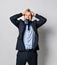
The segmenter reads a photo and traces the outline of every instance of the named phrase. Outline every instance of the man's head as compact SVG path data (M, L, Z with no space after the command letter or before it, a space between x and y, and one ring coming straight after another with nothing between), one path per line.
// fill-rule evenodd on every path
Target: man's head
M24 14L24 19L27 19L32 20L33 15L32 14L31 10L30 9L26 9L25 13Z

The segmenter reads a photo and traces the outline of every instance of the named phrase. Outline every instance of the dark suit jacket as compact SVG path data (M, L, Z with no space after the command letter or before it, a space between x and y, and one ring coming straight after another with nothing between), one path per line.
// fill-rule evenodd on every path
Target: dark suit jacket
M25 29L25 24L23 20L22 19L18 20L17 18L21 17L22 15L22 13L18 13L20 14L16 14L10 17L11 22L17 27L19 31L19 36L18 34L17 41L16 50L22 50L20 51L25 50L24 42L23 41L23 37ZM39 50L39 46L38 41L39 40L38 33L37 29L44 24L47 20L46 18L38 14L37 14L34 16L40 20L38 21L36 20L32 21L32 23L31 24L36 34L35 39L36 39L33 47L33 50Z

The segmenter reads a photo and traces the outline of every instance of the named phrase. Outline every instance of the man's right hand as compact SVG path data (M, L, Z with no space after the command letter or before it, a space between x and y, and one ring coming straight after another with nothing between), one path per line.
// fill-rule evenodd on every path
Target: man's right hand
M25 12L27 11L25 11L21 14L24 16L25 16Z

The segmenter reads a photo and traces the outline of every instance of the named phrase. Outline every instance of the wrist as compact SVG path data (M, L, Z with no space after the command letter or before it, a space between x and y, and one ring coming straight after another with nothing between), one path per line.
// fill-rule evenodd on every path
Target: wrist
M34 13L34 18L36 15L36 13Z
M23 16L23 13L20 14Z
M18 14L22 16L24 14L20 13Z

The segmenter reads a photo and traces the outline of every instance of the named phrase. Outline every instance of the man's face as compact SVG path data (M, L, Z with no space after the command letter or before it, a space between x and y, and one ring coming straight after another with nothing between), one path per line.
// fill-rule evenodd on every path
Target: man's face
M31 12L26 11L24 17L24 19L27 19L32 20L32 17Z

